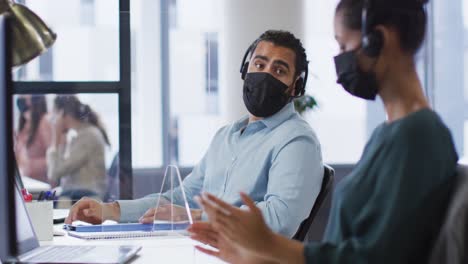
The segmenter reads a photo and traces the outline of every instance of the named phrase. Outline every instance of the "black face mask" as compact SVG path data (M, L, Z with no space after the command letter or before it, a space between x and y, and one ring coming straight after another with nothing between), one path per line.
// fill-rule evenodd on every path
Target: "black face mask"
M369 100L375 100L376 96L378 92L378 85L377 80L375 74L371 72L367 73L362 71L359 66L356 51L348 51L350 52L345 52L335 57L334 59L338 78L337 83L341 84L345 90L354 96L364 99Z
M273 115L280 111L286 104L290 102L291 97L285 93L287 92L288 86L272 76L270 73L255 72L257 73L247 73L246 76L243 89L243 100L249 112L256 117L268 117Z

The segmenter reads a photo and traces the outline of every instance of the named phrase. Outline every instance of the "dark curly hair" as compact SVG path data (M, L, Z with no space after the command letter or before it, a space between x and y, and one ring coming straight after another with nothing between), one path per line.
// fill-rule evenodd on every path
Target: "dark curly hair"
M47 103L44 95L32 95L30 100L31 118L31 125L27 141L27 146L30 147L34 141L42 119L47 113ZM19 120L19 131L21 131L25 128L26 124L26 120L24 116L24 112L21 112ZM23 100L27 100L24 97Z
M288 48L294 51L296 56L295 65L295 70L296 68L295 75L296 77L300 75L305 71L308 66L308 62L306 53L301 41L297 38L291 33L287 31L279 30L268 30L261 35L252 45L251 49L251 55L256 48L259 42L264 41L270 42L278 46Z
M82 122L86 122L98 128L100 131L106 143L106 144L110 146L110 141L107 133L97 113L91 109L89 105L83 103L79 100L77 96L73 95L57 95L54 101L54 107L58 110L63 110L65 114L70 116Z
M424 8L429 0L369 0L370 7L368 11L368 19L369 27L374 27L378 25L384 25L393 27L399 32L400 38L400 44L403 50L413 55L419 50L424 40L426 32L427 15ZM337 6L336 13L343 12L344 21L344 25L351 30L362 30L362 12L364 4L366 0L341 0Z

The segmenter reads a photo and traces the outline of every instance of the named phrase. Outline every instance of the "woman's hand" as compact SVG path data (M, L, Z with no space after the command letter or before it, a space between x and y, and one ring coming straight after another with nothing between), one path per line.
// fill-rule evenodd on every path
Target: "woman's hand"
M145 213L139 220L140 223L152 223L156 220L177 221L185 221L189 220L186 208L181 206L171 204L168 204L157 207L151 208L145 212ZM193 221L200 220L201 218L202 211L194 209L190 211Z
M249 263L295 263L300 264L305 263L304 249L304 245L298 241L294 241L274 233L269 229L263 219L261 212L256 206L254 202L245 193L241 193L242 199L249 209L246 210L240 209L224 202L212 195L208 194L202 195L202 198L198 197L196 199L208 215L213 232L194 232L199 236L195 238L200 241L205 241L212 245L216 243L220 252L205 250L201 250L206 253L221 258L235 254L242 256L246 259L254 261ZM224 249L221 246L221 242L226 243L228 247Z
M61 113L56 114L52 129L52 138L53 144L57 149L60 145L64 145L66 137L65 136L65 132L66 132L64 124L64 116L63 112L59 112Z
M212 226L209 222L194 222L187 230L190 234L191 238L205 244L209 245L214 248L219 248L219 245L218 240L219 236L218 232L215 231Z
M197 245L196 249L204 253L218 258L229 263L257 264L264 263L275 263L273 262L269 262L264 259L258 257L253 254L236 246L224 237L220 236L218 232L215 231L210 223L206 222L196 222L189 227L190 237L193 239L210 246L215 249L213 249Z
M205 194L200 198L197 199L200 204L207 214L214 229L221 235L217 237L224 237L237 245L241 248L248 251L252 254L262 258L267 257L271 252L270 242L272 242L275 235L267 226L260 211L255 204L245 193L241 193L241 197L243 201L248 208L247 210L241 209L226 203L210 194Z

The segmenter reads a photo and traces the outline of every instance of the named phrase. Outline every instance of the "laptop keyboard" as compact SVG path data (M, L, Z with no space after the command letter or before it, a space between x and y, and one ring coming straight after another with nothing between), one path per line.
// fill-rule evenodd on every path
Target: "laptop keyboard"
M46 248L40 253L34 256L29 258L36 262L47 262L64 261L64 262L76 259L81 257L87 253L95 248L95 246L55 246Z

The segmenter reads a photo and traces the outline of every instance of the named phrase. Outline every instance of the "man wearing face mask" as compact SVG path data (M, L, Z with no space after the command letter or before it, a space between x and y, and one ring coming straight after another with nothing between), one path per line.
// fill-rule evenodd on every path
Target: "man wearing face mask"
M202 160L195 166L192 172L183 182L190 208L199 208L193 198L203 192L210 192L236 206L243 207L239 192L245 192L252 196L260 208L268 224L273 230L289 237L294 235L302 221L307 217L320 190L323 174L323 167L320 146L316 136L309 125L295 112L292 100L304 94L307 75L307 60L305 52L299 39L289 32L270 30L260 36L248 49L242 61L241 76L244 80L243 91L243 99L246 107L250 114L236 122L220 129L215 136ZM169 220L168 212L172 211L176 215L174 220L184 220L176 217L179 211L182 218L185 213L180 189L176 189L174 196L174 205L168 204L170 200L168 193L150 195L141 199L130 201L119 201L112 203L102 203L89 199L82 200L73 207L66 222L70 223L75 220L81 220L97 224L108 219L123 222L139 221L145 223L152 223L154 219ZM166 204L158 208L156 216L154 207L160 194L166 200ZM202 220L202 209L191 209L193 220Z

